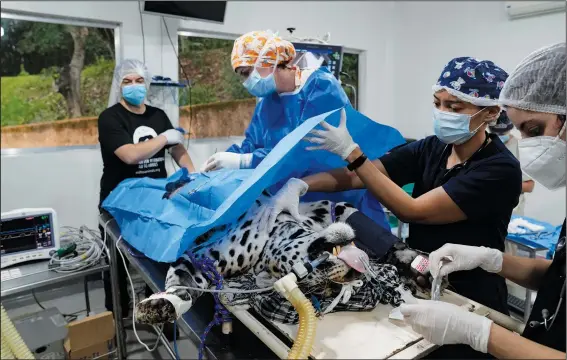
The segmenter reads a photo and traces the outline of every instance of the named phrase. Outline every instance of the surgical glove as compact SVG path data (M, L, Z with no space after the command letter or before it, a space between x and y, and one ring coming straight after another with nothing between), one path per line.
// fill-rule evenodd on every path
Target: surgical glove
M422 335L426 340L437 345L458 344L466 344L479 351L486 354L492 321L487 318L467 311L459 306L441 301L419 300L417 304L401 304L400 311L404 316L404 322L410 325L414 331Z
M206 172L214 170L223 169L234 169L249 168L251 164L252 158L252 153L242 154L226 152L221 152L213 155L206 161L203 165L200 170L202 172Z
M429 265L431 274L435 279L439 276L443 277L455 271L471 270L475 268L479 267L488 272L497 273L501 271L502 267L503 257L502 252L496 249L453 244L445 244L439 249L429 254ZM450 262L445 262L440 268L440 263L443 258L449 258Z
M327 150L339 156L344 160L355 150L358 146L353 140L347 129L346 124L347 119L344 107L341 111L340 123L338 127L334 127L330 125L325 121L321 122L320 125L327 130L312 130L309 134L314 135L303 139L314 144L318 144L320 146L312 146L305 148L308 150Z
M175 129L169 129L159 135L163 135L166 139L167 141L167 145L175 145L180 144L184 142L184 134L179 131Z
M270 200L265 206L260 217L260 231L268 231L274 227L277 216L283 211L287 211L298 221L303 221L298 209L299 205L299 198L307 192L308 186L304 181L294 178L290 178L286 183Z

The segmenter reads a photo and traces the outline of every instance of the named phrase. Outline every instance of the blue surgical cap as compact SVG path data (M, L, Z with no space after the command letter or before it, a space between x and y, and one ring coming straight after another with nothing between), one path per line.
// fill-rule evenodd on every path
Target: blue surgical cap
M434 92L445 90L452 95L466 102L479 106L493 106L498 105L498 99L508 75L505 71L490 61L477 59L470 57L460 57L452 60L445 66L437 82L433 87Z
M505 111L502 111L499 116L497 120L495 125L490 125L489 127L491 132L497 134L504 134L513 129L513 124L508 117Z

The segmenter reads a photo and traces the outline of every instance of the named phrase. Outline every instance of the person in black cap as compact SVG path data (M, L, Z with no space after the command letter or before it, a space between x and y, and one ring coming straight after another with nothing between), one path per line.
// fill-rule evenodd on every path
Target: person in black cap
M505 145L508 150L519 160L518 140L511 132L514 126L508 117L505 111L502 111L495 125L489 127L490 132L496 134ZM524 193L530 193L534 190L535 182L530 177L525 174L522 174L522 192L520 196L518 205L513 209L513 214L523 216L524 214L525 198Z

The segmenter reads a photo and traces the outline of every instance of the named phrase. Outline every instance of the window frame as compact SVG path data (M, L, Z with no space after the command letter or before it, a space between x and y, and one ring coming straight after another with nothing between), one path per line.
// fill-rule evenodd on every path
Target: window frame
M360 95L361 94L361 90L365 84L366 70L366 67L362 65L366 63L366 51L347 47L343 47L343 53L353 54L358 55L358 73L357 96L357 109L360 111L364 103ZM232 33L228 33L203 30L197 30L188 28L180 27L177 32L178 36L209 38L229 40L236 40L240 36Z
M357 101L356 108L359 112L362 107L363 103L361 100L361 92L362 84L364 84L364 79L366 75L364 69L366 68L362 66L362 59L365 58L365 51L352 48L344 47L343 50L343 54L358 55L358 67L357 69L358 73L357 80L356 97Z
M237 35L229 33L218 32L212 31L199 30L195 30L184 28L179 28L177 32L177 36L197 37L204 38L209 38L227 40L235 40L241 35Z
M29 21L76 26L93 27L112 29L114 33L115 59L115 64L120 63L122 57L123 49L121 38L121 34L122 24L118 22L106 21L47 14L43 14L14 10L1 10L0 15L3 18L17 20ZM0 156L15 156L19 155L37 153L58 152L72 150L99 149L101 144L93 145L77 145L48 147L26 148L2 148L0 151Z

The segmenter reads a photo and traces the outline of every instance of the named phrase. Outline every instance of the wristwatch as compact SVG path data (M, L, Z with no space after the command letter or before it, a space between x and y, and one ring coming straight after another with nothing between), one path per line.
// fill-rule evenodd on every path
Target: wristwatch
M367 159L367 155L363 154L356 159L352 162L347 165L347 169L350 171L353 171L357 169L364 164L364 163Z

